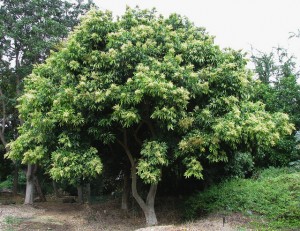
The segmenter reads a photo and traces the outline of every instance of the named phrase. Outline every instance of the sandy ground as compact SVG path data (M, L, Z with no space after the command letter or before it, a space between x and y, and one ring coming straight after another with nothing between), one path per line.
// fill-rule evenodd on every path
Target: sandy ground
M225 222L223 225L223 215L213 215L193 222L185 223L181 223L180 215L176 209L172 209L172 203L168 203L169 206L158 206L157 215L159 221L161 225L153 227L145 227L145 223L143 215L137 208L133 209L128 212L124 212L119 209L120 201L115 199L104 203L91 205L72 203L64 203L57 201L37 203L33 206L27 206L20 204L0 205L0 230L9 231L53 230L60 231L93 231L97 230L102 231L134 231L202 231L216 231L221 230L225 231L240 230L237 228L246 225L250 220L238 214L235 214L225 217ZM248 230L244 228L241 230Z

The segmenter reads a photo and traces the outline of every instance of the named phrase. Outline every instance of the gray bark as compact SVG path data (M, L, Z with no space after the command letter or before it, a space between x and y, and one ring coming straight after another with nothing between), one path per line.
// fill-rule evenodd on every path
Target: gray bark
M136 170L136 166L133 166L132 169L132 194L135 199L143 211L146 219L146 225L149 226L154 226L158 224L154 206L155 204L155 199L157 188L157 184L151 184L150 188L148 193L146 202L141 198L137 191L137 181Z
M154 207L157 188L157 184L151 184L147 197L146 202L145 202L139 194L137 190L137 178L136 167L136 163L129 149L127 139L127 133L125 129L123 132L123 142L119 140L117 140L119 144L123 147L126 154L130 162L131 166L131 175L132 179L131 184L132 195L135 199L136 201L143 211L146 219L146 225L149 226L153 226L158 224L158 223ZM150 125L150 129L153 134L154 134L154 130Z
M26 185L26 191L24 204L33 204L34 198L34 165L28 164L27 172L26 177L27 178Z

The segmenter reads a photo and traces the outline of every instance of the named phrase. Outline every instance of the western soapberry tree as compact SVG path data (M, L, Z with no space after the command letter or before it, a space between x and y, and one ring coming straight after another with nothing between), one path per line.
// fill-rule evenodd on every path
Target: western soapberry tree
M24 123L20 128L20 137L10 144L10 159L20 159L25 163L36 163L48 160L49 172L54 179L68 179L72 182L92 177L102 171L101 155L103 146L108 145L121 149L131 164L132 192L133 196L145 214L147 225L157 225L154 203L157 187L163 173L172 167L173 160L181 160L186 169L185 176L202 179L200 158L207 158L213 162L227 160L226 151L231 150L250 150L254 147L274 145L282 134L290 133L293 128L286 114L265 112L263 103L249 101L252 90L252 77L245 67L246 62L241 53L231 50L221 50L203 28L198 28L185 18L175 14L165 18L152 11L128 8L123 16L114 21L111 12L91 11L69 37L58 52L53 53L44 63L36 67L31 75L26 78L24 95L20 97L18 108ZM137 177L150 186L146 199L142 198L137 189Z

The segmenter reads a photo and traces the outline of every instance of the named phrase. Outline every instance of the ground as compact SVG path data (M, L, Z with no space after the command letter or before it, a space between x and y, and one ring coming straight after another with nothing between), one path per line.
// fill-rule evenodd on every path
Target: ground
M221 230L225 231L240 230L238 227L245 226L250 220L238 214L225 215L219 214L215 214L193 222L186 223L182 221L179 211L176 207L176 200L172 199L162 199L157 201L157 214L160 226L145 228L145 223L143 215L135 205L130 211L125 212L120 209L120 200L111 198L103 202L90 205L86 204L70 203L62 203L62 200L56 200L48 199L48 202L41 202L37 203L33 206L26 206L18 203L12 204L15 200L6 198L0 202L0 230L7 231L55 230L56 231L118 231L131 231L135 230L142 231L189 231L214 231ZM225 223L222 222L225 217ZM242 230L248 230L244 228Z

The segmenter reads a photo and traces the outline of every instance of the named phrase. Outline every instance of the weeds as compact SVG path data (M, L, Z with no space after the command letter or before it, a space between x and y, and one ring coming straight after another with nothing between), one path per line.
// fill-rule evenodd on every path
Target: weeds
M17 230L15 229L17 225L18 226L22 221L22 218L20 218L12 216L7 216L4 218L4 222L6 225L5 231L13 231Z
M236 179L227 181L212 187L202 192L197 193L188 200L185 205L185 214L186 218L195 218L202 215L217 211L232 212L241 212L257 220L263 217L266 222L254 222L253 224L256 229L272 230L277 229L296 229L300 228L300 173L294 169L285 168L281 169L270 168L259 173L257 179Z

